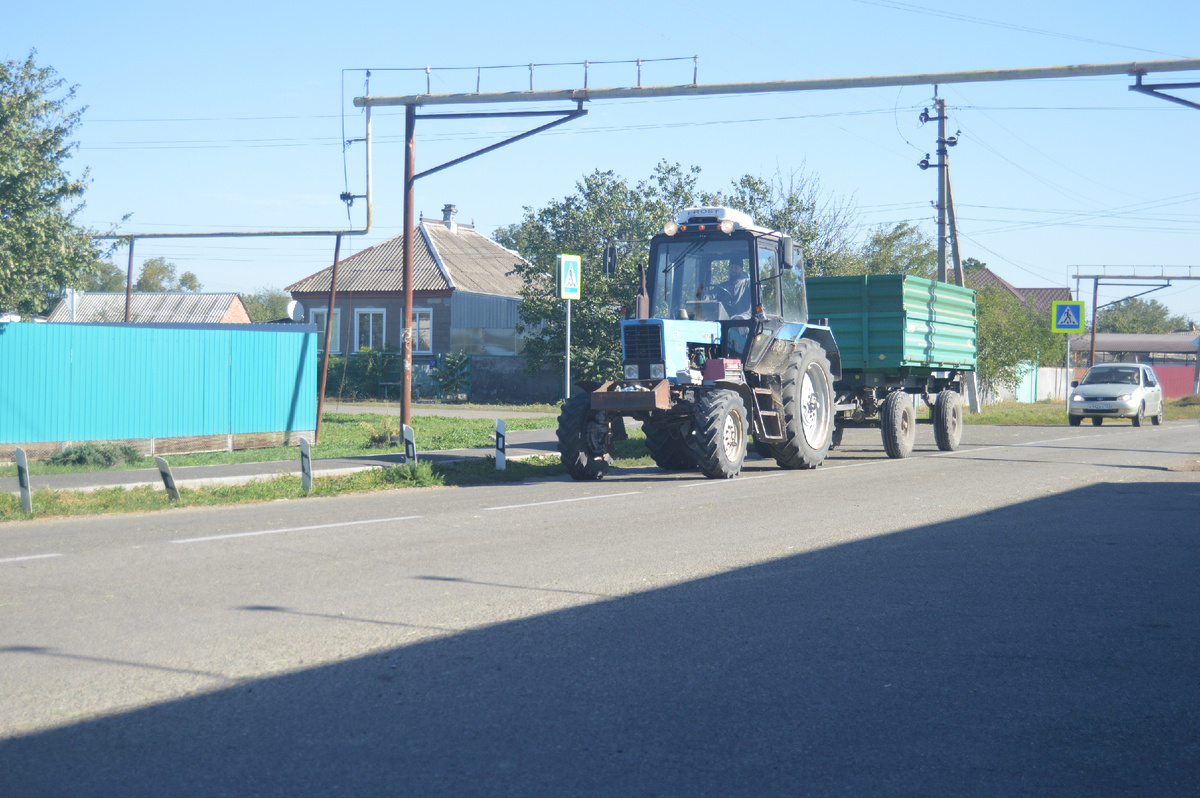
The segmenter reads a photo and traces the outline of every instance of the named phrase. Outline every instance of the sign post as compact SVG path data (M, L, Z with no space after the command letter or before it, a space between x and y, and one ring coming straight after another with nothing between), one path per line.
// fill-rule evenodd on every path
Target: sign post
M1056 332L1066 333L1066 394L1065 401L1068 408L1072 389L1070 376L1072 372L1070 356L1070 334L1084 332L1085 305L1084 301L1054 301L1052 305L1052 329Z
M557 258L557 274L558 296L565 301L565 362L564 385L564 401L570 398L571 389L570 366L571 301L581 299L581 256L561 254Z

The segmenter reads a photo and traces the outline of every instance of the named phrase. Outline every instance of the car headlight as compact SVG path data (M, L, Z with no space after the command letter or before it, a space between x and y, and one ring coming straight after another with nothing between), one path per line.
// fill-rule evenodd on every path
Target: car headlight
M652 379L662 379L665 375L665 366L661 363L655 363L650 365L650 375Z
M1133 398L1133 394L1129 393L1120 396L1119 399L1121 401L1128 401Z
M635 380L639 378L639 367L635 364L628 364L624 366L624 378L628 380Z
M1083 396L1078 394L1072 395L1072 401L1077 402L1081 402L1085 401Z

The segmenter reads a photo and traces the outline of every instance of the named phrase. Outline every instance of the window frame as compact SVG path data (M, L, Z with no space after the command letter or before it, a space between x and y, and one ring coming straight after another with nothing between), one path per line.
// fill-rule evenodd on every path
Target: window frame
M366 348L377 351L383 350L386 345L386 328L387 312L385 307L362 307L354 309L354 324L353 333L356 352L363 348L359 343L361 316L378 314L382 316L380 328L380 333L382 340L377 343L373 340ZM371 332L371 338L374 338L372 327Z
M433 308L412 308L412 317L413 327L412 354L417 355L426 355L433 354L434 349L433 338ZM427 319L426 329L428 330L429 347L426 349L419 348L421 326L419 318L423 316Z
M333 312L334 323L330 340L330 353L341 353L340 340L340 308L335 308ZM317 325L318 329L318 353L324 352L325 331L317 320L318 316L325 317L328 313L328 308L314 309L309 310L311 322Z

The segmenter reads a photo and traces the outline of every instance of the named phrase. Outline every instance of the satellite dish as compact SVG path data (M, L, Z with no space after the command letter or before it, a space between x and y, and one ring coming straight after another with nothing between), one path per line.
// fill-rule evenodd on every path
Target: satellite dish
M287 316L293 321L298 322L303 321L305 310L302 304L296 300L290 300L287 305Z

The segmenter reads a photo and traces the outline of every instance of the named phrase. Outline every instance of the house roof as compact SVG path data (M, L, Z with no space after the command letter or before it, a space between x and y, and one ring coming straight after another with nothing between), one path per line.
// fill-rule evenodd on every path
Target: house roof
M413 291L449 291L456 290L513 297L519 296L522 279L511 273L515 265L522 260L520 256L475 231L471 225L454 224L454 231L440 220L421 219L413 244ZM338 292L382 292L403 291L402 257L404 236L400 235L339 261ZM327 293L330 289L332 267L328 267L287 287L290 293Z
M1163 354L1176 353L1193 354L1197 352L1196 345L1200 340L1195 331L1183 333L1146 334L1096 333L1096 350L1103 352L1155 353ZM1090 349L1091 341L1091 333L1071 334L1071 348L1081 351Z
M1032 299L1037 310L1048 312L1055 301L1071 301L1073 297L1069 287L1018 288L985 267L968 268L965 273L965 278L968 284L978 289L990 286L998 286L1010 292L1019 302L1024 303Z
M136 323L190 323L211 324L250 321L241 297L235 293L145 292L133 292L130 298L130 321ZM124 322L126 293L79 292L74 317L75 323ZM65 299L59 302L47 319L51 323L72 322L69 302Z

